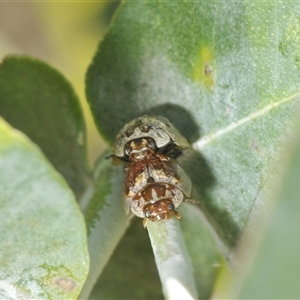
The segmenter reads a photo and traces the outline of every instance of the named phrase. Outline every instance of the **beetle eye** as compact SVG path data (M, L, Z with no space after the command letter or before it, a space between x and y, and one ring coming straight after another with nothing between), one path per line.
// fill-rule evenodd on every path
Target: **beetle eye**
M150 218L150 214L151 215L149 210L148 208L145 212L145 216L146 218Z
M174 205L171 203L167 203L167 206L170 211L173 211L174 209Z
M150 138L147 139L147 140L149 147L155 150L156 148L156 144L154 140Z

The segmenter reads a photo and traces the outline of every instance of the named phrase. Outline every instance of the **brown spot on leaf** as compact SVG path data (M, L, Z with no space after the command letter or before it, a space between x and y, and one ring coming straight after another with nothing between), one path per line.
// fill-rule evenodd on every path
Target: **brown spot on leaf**
M204 71L205 75L208 76L213 72L213 67L210 65L209 64L205 64Z
M215 68L214 59L213 48L211 45L203 44L202 45L197 54L194 58L193 63L192 73L192 77L194 80L203 84L207 87L210 88L214 86L214 72Z
M55 284L61 288L61 289L65 291L70 292L75 288L76 284L72 279L66 278L56 278L55 280Z

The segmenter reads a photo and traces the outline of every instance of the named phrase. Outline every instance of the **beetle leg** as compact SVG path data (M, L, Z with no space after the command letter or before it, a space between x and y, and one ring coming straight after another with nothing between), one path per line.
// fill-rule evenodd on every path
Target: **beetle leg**
M143 220L143 226L146 230L148 220L149 219L145 218Z
M177 211L175 209L173 213L174 215L177 219L181 219L182 217L180 213Z

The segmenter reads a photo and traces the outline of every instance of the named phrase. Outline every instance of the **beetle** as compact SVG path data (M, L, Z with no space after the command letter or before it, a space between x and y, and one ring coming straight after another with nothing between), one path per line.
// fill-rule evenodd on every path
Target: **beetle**
M143 224L146 228L148 220L154 221L165 220L169 219L174 216L179 219L182 217L176 209L182 202L187 200L191 196L192 184L190 179L183 169L172 157L174 149L183 149L188 147L188 142L168 120L162 117L143 116L130 122L123 127L117 136L114 148L114 156L126 162L125 170L124 191L124 209L127 214L131 213L139 217L143 218Z
M122 159L126 160L128 156L128 149L126 149L126 145L128 145L130 141L143 137L150 138L154 141L158 152L166 154L169 156L178 156L181 150L189 147L189 144L184 136L175 128L173 124L169 122L166 118L159 116L151 116L145 115L131 121L124 126L119 132L116 137L113 151L115 156Z

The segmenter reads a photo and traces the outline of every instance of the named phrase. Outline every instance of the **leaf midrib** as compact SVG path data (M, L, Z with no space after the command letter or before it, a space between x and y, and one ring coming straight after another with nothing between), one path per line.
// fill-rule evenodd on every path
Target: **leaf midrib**
M277 102L273 102L267 105L261 109L257 111L253 112L247 116L235 122L234 122L227 126L216 131L210 133L202 137L197 141L192 144L192 148L196 149L197 150L201 150L214 141L226 134L245 124L266 114L270 111L279 106L291 101L295 99L299 96L300 98L300 91L289 96L279 100Z

